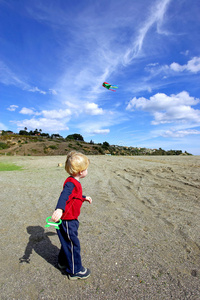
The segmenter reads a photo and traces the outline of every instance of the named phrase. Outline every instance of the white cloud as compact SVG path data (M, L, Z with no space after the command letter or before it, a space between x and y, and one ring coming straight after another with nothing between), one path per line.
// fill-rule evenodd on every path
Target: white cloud
M91 134L108 134L110 131L110 129L97 129L93 131L92 130Z
M143 110L148 112L152 114L154 118L152 122L153 125L176 122L190 122L200 124L200 110L192 108L191 105L197 105L200 101L200 100L190 96L186 91L184 91L176 95L173 94L169 96L163 93L158 93L148 99L143 97L139 98L134 97L127 105L126 109L132 111L135 109Z
M104 113L103 109L98 106L99 105L93 102L86 102L78 100L74 98L72 98L72 100L70 102L68 101L63 102L69 107L74 114L79 115L83 113L85 114L85 113L89 115L101 115Z
M44 131L57 133L56 132L63 130L69 130L68 126L65 124L68 122L71 115L71 111L68 109L49 110L44 110L40 112L37 112L32 109L27 108L23 107L20 112L22 114L30 115L34 115L34 117L30 119L26 119L21 121L10 121L13 123L17 124L18 128L22 128L26 127L30 129L31 130L35 130L35 128L40 128ZM42 117L38 117L37 119L37 116L44 116Z
M177 64L179 63L174 62L170 65L170 69L171 69L176 72L181 72L185 71L185 70L190 72L192 73L196 73L200 72L200 57L195 57L190 60L189 60L187 64L183 65Z
M48 110L37 111L36 112L34 108L29 108L23 107L19 112L20 114L27 115L32 115L33 117L29 119L26 119L18 121L9 121L12 123L16 124L18 128L18 130L22 129L26 127L30 130L34 130L37 128L41 128L44 132L53 133L57 133L63 130L69 130L69 127L67 126L67 122L69 122L71 115L71 111L70 109L66 109ZM15 107L14 105L13 110ZM12 108L12 106L9 107Z
M200 99L197 99L193 97L189 96L188 92L184 91L176 95L174 94L173 94L169 96L163 93L158 93L153 96L151 96L149 100L143 97L138 98L138 99L135 97L128 103L127 110L133 110L134 108L139 109L144 109L142 110L153 112L159 110L166 110L171 107L176 107L182 105L197 105L200 101Z
M23 107L20 111L19 113L23 114L32 115L36 114L34 110L32 109L28 109L30 108Z
M18 128L20 129L26 127L32 130L34 130L37 128L39 129L40 127L43 131L43 132L47 131L48 132L54 132L54 133L58 132L62 130L69 130L68 126L64 123L66 122L61 122L60 120L44 118L39 118L37 119L33 118L31 119L27 119L20 121L13 121L11 122L17 124Z
M61 110L63 109L58 109L60 110L45 110L41 111L41 113L45 118L54 119L62 119L70 116L71 114L71 110L67 109Z
M176 72L182 72L185 68L186 67L182 66L177 63L173 62L170 66L171 69Z
M192 108L189 106L181 105L183 106L172 107L168 108L165 112L154 112L154 121L152 121L152 124L155 125L168 123L177 122L188 122L200 123L200 110L196 110Z
M10 111L14 111L19 107L17 105L11 105L6 109Z
M86 114L93 115L99 115L103 114L103 109L98 107L98 105L94 103L90 103L89 102L85 103L85 110Z
M37 112L33 109L28 109L30 108L23 107L20 111L19 113L23 114L39 116L39 115L43 115L45 118L52 119L62 119L70 116L71 115L71 111L70 109L48 110L42 110L41 112Z

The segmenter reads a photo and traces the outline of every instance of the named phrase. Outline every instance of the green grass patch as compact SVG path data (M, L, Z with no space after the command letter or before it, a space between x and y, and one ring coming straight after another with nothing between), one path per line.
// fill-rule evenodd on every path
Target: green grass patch
M0 162L0 171L15 171L22 170L22 167L20 166L18 166L14 164L8 163L4 163Z

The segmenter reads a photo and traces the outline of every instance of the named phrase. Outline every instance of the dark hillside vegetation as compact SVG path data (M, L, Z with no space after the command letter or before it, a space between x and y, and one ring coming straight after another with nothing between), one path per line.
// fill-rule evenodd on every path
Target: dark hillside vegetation
M83 137L78 134L70 135L65 138L61 137L58 133L50 136L47 134L30 135L26 134L5 134L0 136L0 155L40 156L64 155L73 150L79 151L87 155L122 155L126 156L143 155L191 155L186 152L184 153L180 150L174 150L166 151L160 148L158 149L153 149L133 147L128 147L115 145L111 145L106 141L101 144L96 144L91 140L89 143L84 141Z

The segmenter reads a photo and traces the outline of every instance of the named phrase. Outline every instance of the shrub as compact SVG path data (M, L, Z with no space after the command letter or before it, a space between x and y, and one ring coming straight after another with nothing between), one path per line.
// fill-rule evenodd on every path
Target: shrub
M0 150L9 148L9 147L6 143L0 142Z
M55 145L51 145L48 147L54 150L58 149L59 148Z
M38 150L33 148L30 150L34 153L37 153L38 151Z

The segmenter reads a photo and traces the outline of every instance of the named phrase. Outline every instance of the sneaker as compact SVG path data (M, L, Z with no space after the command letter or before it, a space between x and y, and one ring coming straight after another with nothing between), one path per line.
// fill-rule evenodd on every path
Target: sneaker
M67 267L68 266L62 265L58 263L58 268L62 270L66 269Z
M91 273L89 269L83 267L82 271L77 272L79 273L73 274L68 274L68 278L71 280L83 279L87 279L90 275Z

